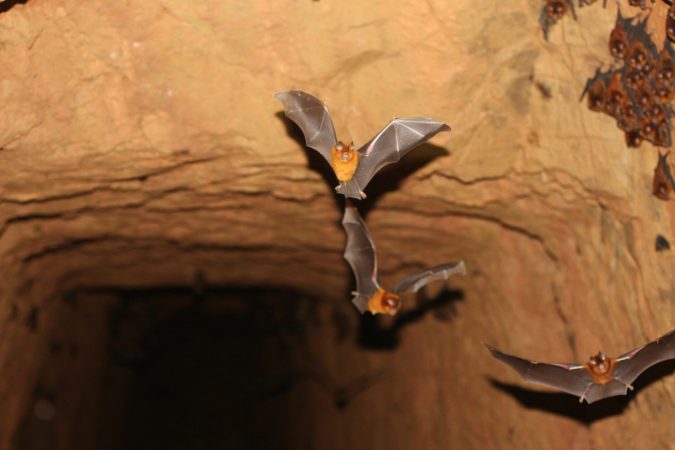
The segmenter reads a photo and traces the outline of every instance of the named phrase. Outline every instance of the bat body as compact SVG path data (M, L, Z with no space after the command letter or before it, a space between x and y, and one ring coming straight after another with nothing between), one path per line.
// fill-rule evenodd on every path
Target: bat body
M378 281L377 265L375 248L365 223L354 206L347 204L342 222L347 234L347 241L344 256L352 269L356 279L356 291L352 302L361 313L368 311L373 314L383 313L393 315L397 312L401 305L400 294L407 292L415 292L432 281L446 279L455 274L465 274L465 267L463 261L452 262L432 267L421 272L404 277L395 286L392 291L388 291L381 287Z
M347 144L337 140L333 124L327 107L322 101L302 91L292 90L275 94L276 98L283 103L286 116L300 127L304 135L307 146L319 152L329 163L339 181L336 191L347 197L361 199L366 197L363 190L375 174L384 166L398 161L409 152L441 131L451 130L446 124L425 117L395 118L371 140L358 150L354 147L353 143Z
M633 389L632 384L637 377L645 370L657 363L675 358L675 329L652 342L616 358L611 358L600 352L596 355L590 357L586 364L557 364L532 361L504 353L494 347L487 345L493 356L516 370L526 381L555 388L580 397L579 402L585 401L589 404L604 398L626 394L628 389Z

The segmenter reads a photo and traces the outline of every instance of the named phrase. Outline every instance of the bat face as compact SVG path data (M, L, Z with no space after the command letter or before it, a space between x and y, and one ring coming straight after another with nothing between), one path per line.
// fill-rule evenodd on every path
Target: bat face
M368 301L368 309L371 314L379 314L379 313L391 315L395 315L401 306L401 301L399 296L380 288Z
M331 165L339 181L346 182L351 180L358 167L359 159L359 155L353 144L345 145L339 140L331 152Z
M632 129L625 132L625 142L628 147L635 148L639 147L642 142L642 138L640 135L639 129Z
M657 80L661 82L667 83L671 83L675 77L675 62L672 57L668 51L663 51L657 62L656 67L656 71L655 75Z
M634 95L636 104L638 108L643 109L648 109L652 104L653 93L648 83L643 82L638 85L638 89L636 91Z
M582 96L587 95L588 108L593 111L603 112L605 107L605 95L607 88L607 79L608 75L607 73L603 73L598 70L593 78L589 80Z
M656 103L661 104L665 104L670 102L673 98L674 89L670 83L666 83L662 81L658 80L654 84L654 99Z
M603 352L600 352L596 355L590 357L588 362L585 364L584 369L588 371L591 375L595 384L606 384L613 381L612 370L614 362L611 358L607 358Z
M627 98L627 94L623 87L621 80L621 72L616 72L612 77L605 93L605 112L606 112L614 117L616 117Z
M639 118L636 110L630 102L626 102L621 108L618 119L617 117L619 127L623 130L626 131L634 129L637 127Z
M545 12L546 16L551 22L555 22L563 17L566 13L568 9L568 6L565 0L547 0L547 3L545 7Z
M612 56L618 59L624 59L625 55L628 45L628 39L625 32L622 22L617 22L615 26L610 35L609 44L609 49Z

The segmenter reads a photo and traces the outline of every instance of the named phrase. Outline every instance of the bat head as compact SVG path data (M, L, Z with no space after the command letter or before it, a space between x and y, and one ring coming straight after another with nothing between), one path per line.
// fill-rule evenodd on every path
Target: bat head
M613 74L606 91L605 92L605 111L612 116L616 117L621 107L627 99L628 95L624 89L621 77L623 75L618 71Z
M547 3L545 7L545 13L547 17L551 22L555 22L561 18L567 13L568 6L565 0L547 0Z
M592 371L598 374L603 374L610 370L610 365L609 360L603 352L599 352L598 354L590 357L588 363Z
M395 294L387 292L383 296L382 301L382 305L384 310L386 314L393 315L400 309L401 305L401 301L399 296Z
M335 147L335 149L338 153L339 158L341 162L346 163L350 162L354 157L354 153L355 149L352 141L349 145L345 145L342 141L338 141Z
M656 68L656 77L658 81L665 83L671 83L675 77L675 62L669 52L664 50L661 54L657 63Z
M595 383L602 384L606 384L613 380L612 372L614 361L606 356L603 352L599 352L596 356L591 356L585 366L592 376Z
M395 315L401 306L401 301L399 296L393 293L380 289L368 300L368 310L373 314L383 313L390 315Z
M617 59L624 59L626 50L628 46L628 39L625 32L622 22L618 21L615 26L610 35L609 44L610 53Z
M639 40L635 40L626 52L625 62L629 67L637 69L645 73L649 73L652 66L651 56L644 43Z
M641 137L638 129L634 129L625 131L625 137L626 145L629 147L635 148L639 147L642 142L642 137Z
M639 118L636 110L630 102L626 102L621 108L620 113L617 119L620 128L625 131L631 130L637 127L638 122Z
M673 88L670 84L660 80L656 80L654 84L654 100L658 103L665 104L671 101L675 92Z
M588 107L593 111L604 111L605 92L607 88L606 80L602 76L603 74L599 73L594 80L589 80L588 95Z
M640 82L638 86L637 90L634 95L635 101L637 105L641 110L645 110L649 109L652 105L653 92L651 88L647 82Z

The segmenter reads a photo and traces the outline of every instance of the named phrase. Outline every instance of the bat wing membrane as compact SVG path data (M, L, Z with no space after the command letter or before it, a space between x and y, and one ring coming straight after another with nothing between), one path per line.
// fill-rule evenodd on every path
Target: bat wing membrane
M602 399L609 397L621 395L626 395L628 387L623 383L615 379L605 384L590 384L584 395L584 398L589 404Z
M356 208L348 203L345 209L342 224L347 234L347 240L344 255L352 270L356 279L356 286L357 294L352 301L355 305L363 314L367 309L367 303L371 296L377 291L379 287L377 283L377 268L375 248L366 226Z
M639 348L618 357L613 368L613 376L626 385L631 385L641 373L653 365L666 360L675 359L675 330L674 330Z
M552 387L577 396L587 398L588 394L587 390L593 382L591 375L580 365L554 364L532 361L511 355L506 354L491 346L487 346L493 356L511 367L522 376L525 381Z
M384 166L398 161L410 151L440 132L451 129L447 125L429 118L419 117L415 118L395 118L371 140L359 149L360 157L359 165L354 177L361 189L365 189L365 187L376 173Z
M393 292L397 294L405 292L416 292L421 288L432 281L446 279L455 274L460 274L464 275L466 271L465 266L463 261L456 261L435 266L418 273L407 276L400 280L393 289Z
M316 150L330 163L331 161L331 152L337 141L333 124L327 107L322 101L311 95L299 90L292 90L276 93L275 97L283 104L286 116L299 126L304 135L307 146Z

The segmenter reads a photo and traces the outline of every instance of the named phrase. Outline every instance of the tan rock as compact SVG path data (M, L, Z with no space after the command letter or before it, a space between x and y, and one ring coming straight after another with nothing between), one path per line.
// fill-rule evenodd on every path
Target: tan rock
M579 361L602 349L612 356L642 344L674 328L674 256L654 249L657 233L673 240L675 206L651 196L651 181L658 154L648 145L628 150L613 120L588 110L578 99L585 83L600 63L610 64L607 43L617 5L586 7L554 26L546 43L537 23L541 2L406 0L391 2L276 0L237 2L29 0L0 15L0 262L0 448L95 448L106 369L107 310L115 298L77 298L78 309L62 298L78 287L191 286L199 270L211 285L290 289L315 298L323 325L334 309L347 316L353 331L358 319L347 298L353 280L341 255L345 238L339 223L341 211L325 166L306 152L281 117L273 92L295 87L313 93L329 104L340 138L362 144L394 116L429 115L453 127L374 180L368 190L367 221L378 247L382 277L387 283L412 268L463 258L469 274L450 285L465 292L456 319L445 323L428 315L401 331L395 353L359 350L352 339L335 345L332 327L309 324L316 356L336 380L347 380L368 370L386 368L388 376L340 411L309 382L289 397L291 448L353 449L472 448L564 449L667 448L672 444L675 385L669 372L640 389L621 414L586 424L544 410L547 405L526 408L495 382L531 389L491 357L481 343L490 342L514 354L550 361ZM33 419L37 394L55 405L53 421ZM50 351L55 340L78 350ZM28 437L51 436L45 445ZM594 408L577 405L592 416Z

